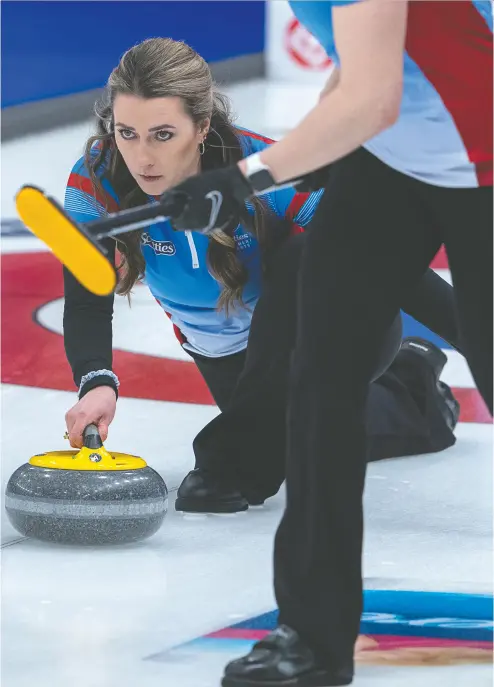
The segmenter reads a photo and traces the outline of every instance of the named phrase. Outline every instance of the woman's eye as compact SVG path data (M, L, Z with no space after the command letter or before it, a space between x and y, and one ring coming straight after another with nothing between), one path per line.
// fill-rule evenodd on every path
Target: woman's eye
M129 139L133 138L134 134L131 130L125 129L120 129L119 132L121 137L126 140L131 140Z
M172 136L172 134L168 131L163 130L157 132L156 136L159 141L165 141L169 140Z

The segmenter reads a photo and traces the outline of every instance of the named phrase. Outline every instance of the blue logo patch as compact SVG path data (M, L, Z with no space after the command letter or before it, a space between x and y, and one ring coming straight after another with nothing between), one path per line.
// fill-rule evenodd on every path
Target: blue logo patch
M143 246L148 246L152 248L156 255L161 255L172 256L176 254L176 249L174 244L170 241L156 240L151 237L146 231L141 236L141 242Z

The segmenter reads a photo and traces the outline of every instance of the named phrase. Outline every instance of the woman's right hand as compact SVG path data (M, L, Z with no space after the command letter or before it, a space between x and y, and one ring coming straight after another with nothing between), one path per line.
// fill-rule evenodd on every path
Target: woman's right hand
M109 426L113 420L116 410L116 404L117 400L115 392L111 386L100 386L91 390L68 411L65 416L66 424L71 447L76 448L82 448L83 444L83 431L90 424L95 424L98 428L99 433L103 442L107 439Z

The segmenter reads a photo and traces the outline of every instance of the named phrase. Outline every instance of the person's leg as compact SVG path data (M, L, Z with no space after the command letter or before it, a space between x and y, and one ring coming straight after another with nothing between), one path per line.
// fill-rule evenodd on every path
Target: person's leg
M220 512L245 511L248 507L247 501L230 482L221 475L212 477L208 472L207 462L202 463L196 454L196 461L195 468L188 473L183 480L178 490L174 508L179 511L186 511L209 510L213 503L213 510ZM228 407L245 364L246 354L245 350L232 355L215 358L210 358L188 351L195 363L221 412Z
M235 354L222 357L210 358L187 351L194 361L206 384L216 404L221 411L225 410L230 402L239 378L245 366L246 356L245 350Z
M441 451L455 444L454 430L459 416L459 405L448 386L438 379L447 360L446 356L431 342L413 338L407 341L387 372L371 385L366 410L369 461ZM402 309L459 351L460 346L453 287L429 268L417 284L406 291L402 304Z
M179 489L176 509L197 512L233 512L246 509L248 504L260 503L278 491L284 479L286 398L286 387L290 353L293 347L295 328L296 282L299 262L304 242L304 234L286 240L278 249L274 256L260 297L253 314L244 366L232 396L220 414L204 427L195 438L193 445L196 458L196 471L188 474Z
M296 291L298 268L307 234L301 234L286 240L273 257L268 275L253 315L245 365L229 406L200 432L194 441L196 465L212 476L217 475L228 480L238 493L242 492L251 504L258 503L277 493L285 477L287 380L291 354L295 339L296 317ZM232 500L231 488L228 488L228 506L209 480L210 489L214 491L217 508L211 499L204 500L204 489L199 475L195 473L188 476L180 488L176 508L215 511L234 510L237 502L240 510L245 510L245 498ZM374 367L373 378L380 376L391 364L401 345L401 319L398 315L387 332ZM194 498L200 492L201 498Z
M452 277L459 324L461 347L468 362L477 386L492 416L493 408L493 195L492 187L484 187L469 189L445 189L432 187L428 192L429 201L435 212L442 231Z
M454 445L456 440L453 431L458 421L459 405L448 386L438 380L447 359L443 352L430 342L412 338L405 340L403 347L386 373L370 386L366 409L366 425L368 441L368 462L440 451Z
M287 505L275 542L275 589L280 611L280 622L295 629L316 654L319 665L336 670L352 663L353 646L358 633L361 610L362 497L366 460L364 412L370 380L387 330L398 313L404 292L420 280L441 242L429 222L417 194L420 184L389 169L365 151L360 150L337 163L308 235L299 277L298 326L296 348L291 372L286 473Z
M453 287L432 270L428 269L417 285L406 291L402 303L402 310L439 336L457 350L461 352L460 344L454 291Z

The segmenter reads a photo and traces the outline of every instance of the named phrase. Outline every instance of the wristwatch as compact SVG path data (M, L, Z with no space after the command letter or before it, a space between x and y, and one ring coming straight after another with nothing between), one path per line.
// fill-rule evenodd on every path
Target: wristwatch
M246 166L244 176L248 179L257 195L258 194L271 190L277 187L277 185L268 166L263 163L260 158L260 153L256 153L244 158L244 161Z

